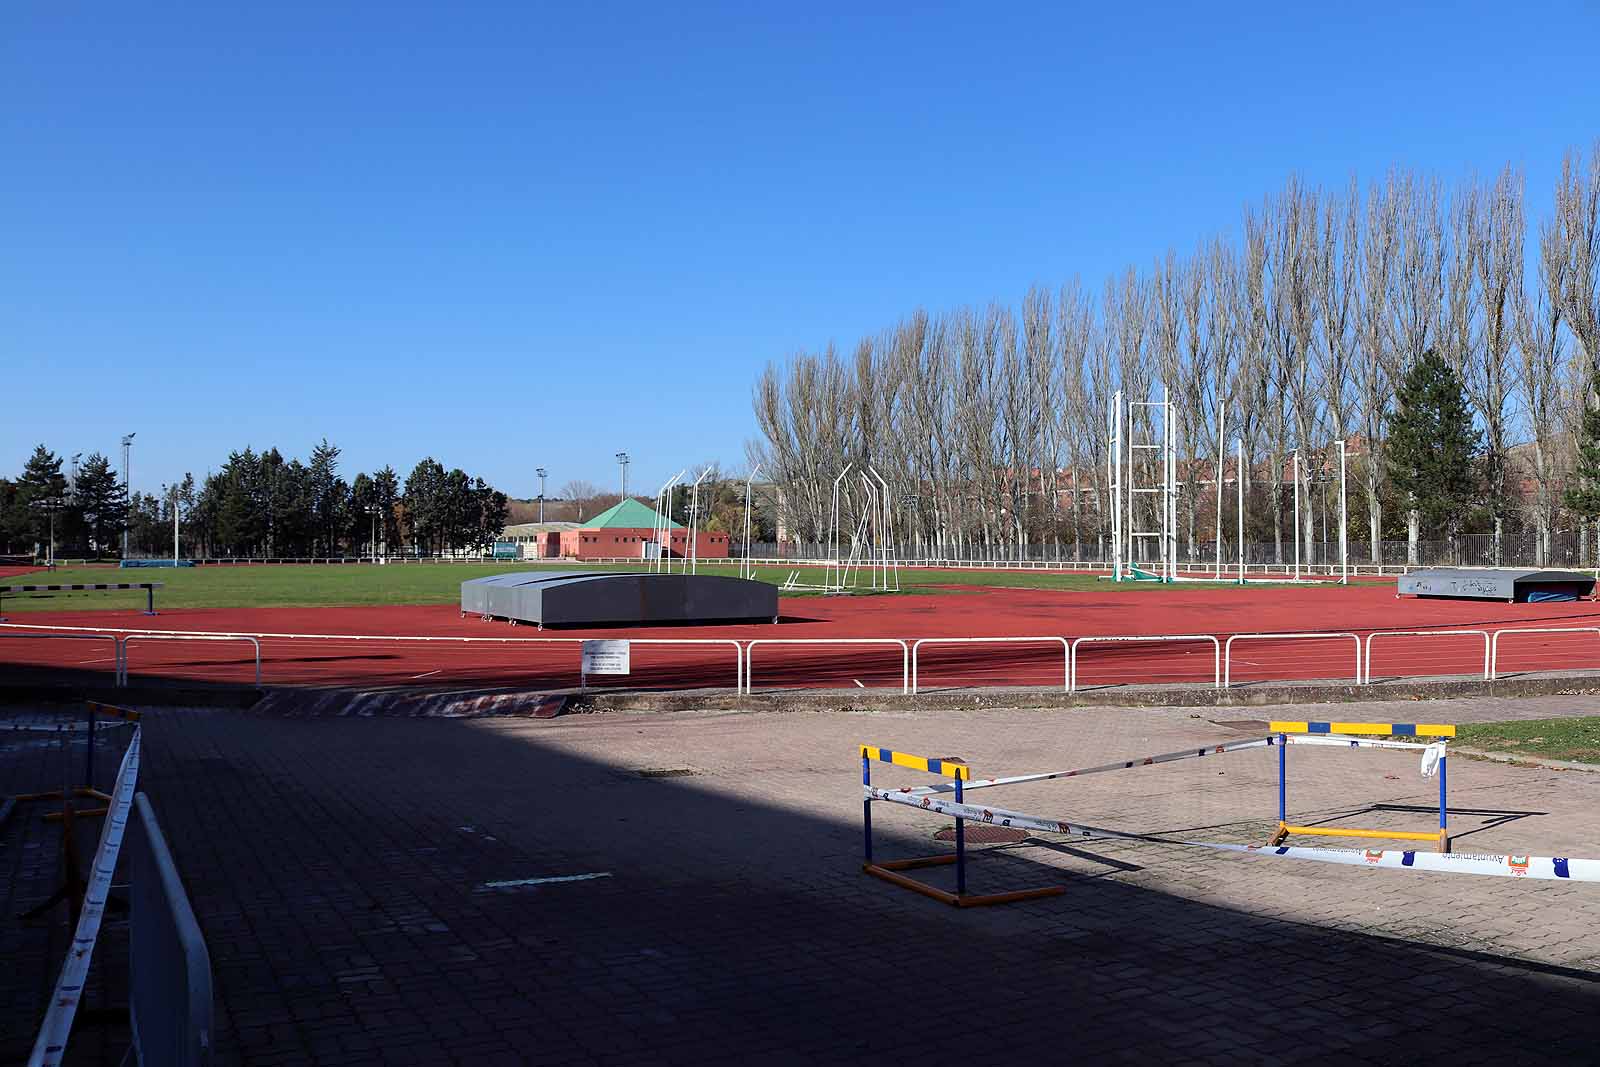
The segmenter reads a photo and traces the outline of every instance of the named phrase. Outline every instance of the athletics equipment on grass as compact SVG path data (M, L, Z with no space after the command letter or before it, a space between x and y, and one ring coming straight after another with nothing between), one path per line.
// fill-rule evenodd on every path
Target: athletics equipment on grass
M147 594L147 608L144 614L152 616L156 614L153 604L153 590L164 586L161 582L146 582L144 583L87 583L14 585L0 586L0 622L6 621L3 611L4 594L48 592L144 590Z
M1436 737L1455 728L1422 724L1353 724L1273 722L1278 734L1118 761L1083 768L974 780L964 765L861 744L866 872L951 904L1000 902L978 898L963 901L965 821L1084 839L1133 842L1268 857L1390 869L1548 880L1600 882L1600 860L1557 856L1461 854L1392 850L1345 849L1218 842L1120 830L967 802L966 794L972 790L1053 780L1161 764L1258 748L1311 743L1350 744L1328 736L1346 732L1333 727L1353 728L1350 733L1387 732ZM956 822L957 854L878 864L872 862L871 804L883 801L941 815ZM952 781L929 786L891 790L871 785L870 766L874 760L952 776ZM956 862L959 893L950 894L897 874L900 869ZM1370 836L1438 838L1443 848L1448 845L1441 814L1440 834L1375 833ZM1064 890L1057 888L996 895L1005 900L1054 895ZM1431 749L1433 745L1404 745L1409 748ZM1442 753L1438 759L1443 792Z

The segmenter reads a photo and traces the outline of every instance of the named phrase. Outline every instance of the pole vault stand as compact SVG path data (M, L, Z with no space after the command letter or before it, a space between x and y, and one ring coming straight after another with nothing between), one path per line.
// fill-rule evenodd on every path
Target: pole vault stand
M1278 747L1278 825L1268 844L1280 846L1292 835L1436 842L1438 853L1450 853L1451 847L1447 817L1447 754L1442 752L1437 766L1438 788L1438 830L1433 832L1380 830L1331 826L1290 825L1286 815L1287 769L1286 756L1290 735L1325 736L1369 734L1383 734L1446 739L1456 736L1456 726L1442 724L1307 722L1272 721L1269 726L1273 734L1268 742Z
M878 862L874 861L871 812L872 798L864 797L863 802L864 857L863 871L872 876L955 907L987 906L1061 895L1067 891L1062 885L987 894L967 893L965 833L965 819L955 818L955 853ZM956 803L963 803L963 782L970 778L970 770L963 761L953 758L941 759L924 757L862 744L860 748L863 787L871 787L871 764L875 761L952 777ZM956 868L957 890L951 893L900 873L904 871L953 864Z

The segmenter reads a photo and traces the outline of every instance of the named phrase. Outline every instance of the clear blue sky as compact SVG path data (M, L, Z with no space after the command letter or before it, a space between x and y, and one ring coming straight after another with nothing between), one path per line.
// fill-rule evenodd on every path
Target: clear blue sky
M217 466L232 447L276 445L302 458L323 435L343 447L345 476L390 462L404 475L425 453L484 476L515 496L538 491L532 468L615 486L614 451L631 451L635 489L705 458L742 464L751 382L765 360L881 329L912 309L1018 299L1031 283L1101 278L1236 225L1242 205L1278 188L1290 171L1331 186L1399 164L1450 178L1511 163L1526 169L1530 220L1545 211L1562 151L1600 135L1599 6L1574 0L1553 4L1269 5L1227 13L1232 5L915 6L874 14L809 5L625 6L504 4L14 5L0 37L0 472L16 473L33 445L117 456L119 434L135 429L134 489Z

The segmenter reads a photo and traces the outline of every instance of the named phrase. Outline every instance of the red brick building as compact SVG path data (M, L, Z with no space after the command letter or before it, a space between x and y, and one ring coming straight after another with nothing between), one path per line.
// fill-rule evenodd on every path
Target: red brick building
M655 510L636 500L626 499L613 507L592 518L560 532L560 554L562 558L587 559L652 558L654 553L646 550L657 535L660 518ZM687 528L668 519L660 532L664 552L671 558L682 558L691 554ZM694 548L697 558L726 558L729 554L729 539L726 533L701 530L696 535Z

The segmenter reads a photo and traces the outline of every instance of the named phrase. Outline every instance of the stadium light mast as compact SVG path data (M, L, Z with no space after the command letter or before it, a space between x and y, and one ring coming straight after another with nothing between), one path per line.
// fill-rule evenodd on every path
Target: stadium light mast
M547 469L543 467L537 467L536 473L540 480L539 503L539 522L542 524L545 520L544 508L546 492L545 487L547 473Z
M627 500L627 473L630 460L628 453L625 451L619 451L614 455L620 465L621 473L621 498Z
M67 501L59 495L54 495L35 500L30 503L30 507L47 512L49 527L49 542L47 562L53 568L55 561L55 545L54 522L56 513L66 508Z
M375 562L377 557L376 520L383 509L379 505L367 504L363 509L371 518L371 556Z
M123 451L125 488L125 495L130 512L129 516L125 517L125 522L122 541L122 559L128 559L129 533L128 520L131 516L131 448L136 432L131 432L120 438Z

